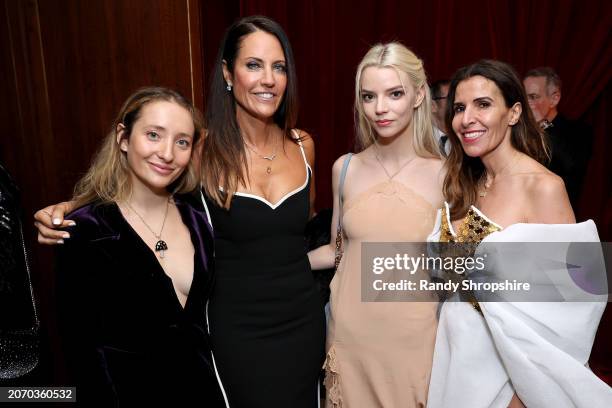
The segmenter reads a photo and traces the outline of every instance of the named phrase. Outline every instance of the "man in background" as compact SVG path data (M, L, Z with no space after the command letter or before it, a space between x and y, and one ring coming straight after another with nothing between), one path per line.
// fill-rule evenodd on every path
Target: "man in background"
M447 143L448 138L445 123L445 117L444 119L447 103L447 98L450 81L448 80L440 80L435 82L431 85L432 105L432 111L434 130L434 135L438 143L441 153L446 157L450 151L450 143Z
M593 137L591 129L586 125L577 121L570 121L558 112L557 108L562 96L561 89L562 83L558 74L551 67L540 67L528 71L523 81L531 110L536 120L549 137L549 145L551 149L551 159L548 168L564 180L572 206L575 210L579 199L586 171L591 154Z

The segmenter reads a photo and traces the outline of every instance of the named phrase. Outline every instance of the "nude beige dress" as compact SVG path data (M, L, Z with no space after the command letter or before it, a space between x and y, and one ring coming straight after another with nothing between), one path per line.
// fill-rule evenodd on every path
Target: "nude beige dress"
M345 202L343 207L344 255L331 285L330 316L327 341L326 378L326 407L360 408L425 407L431 370L437 322L436 314L438 303L432 302L361 302L361 242L417 241L424 242L434 226L436 211L422 196L397 181L390 180L374 186Z

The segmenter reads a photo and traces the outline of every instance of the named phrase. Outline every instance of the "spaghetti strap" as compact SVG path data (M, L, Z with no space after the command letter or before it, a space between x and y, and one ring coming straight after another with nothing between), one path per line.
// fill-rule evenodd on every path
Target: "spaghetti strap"
M343 190L346 175L350 161L352 157L353 153L349 152L346 156L344 160L339 180L338 187L339 209L339 213L337 229L337 233L341 233L342 226L343 208L344 203Z
M302 142L300 137L299 134L296 129L292 129L291 132L294 137L294 138L300 147L300 148L307 170L311 168L307 160Z

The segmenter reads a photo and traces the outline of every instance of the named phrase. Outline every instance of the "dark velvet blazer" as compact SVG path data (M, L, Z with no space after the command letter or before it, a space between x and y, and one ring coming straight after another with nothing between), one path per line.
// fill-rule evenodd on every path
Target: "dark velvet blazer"
M193 283L184 308L180 304L170 279L161 267L155 255L125 220L116 204L93 203L78 209L66 217L76 221L76 226L69 229L71 236L59 250L57 269L58 320L72 384L77 386L77 402L82 406L147 406L150 402L156 405L214 407L225 406L215 375L207 332L206 305L213 283L213 237L201 203L195 196L175 196L175 202L184 223L189 229L195 251Z

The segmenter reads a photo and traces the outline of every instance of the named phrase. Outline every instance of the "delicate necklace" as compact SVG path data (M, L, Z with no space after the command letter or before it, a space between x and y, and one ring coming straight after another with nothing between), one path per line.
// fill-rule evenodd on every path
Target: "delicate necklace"
M157 240L155 247L155 252L160 252L160 259L165 257L164 251L168 250L167 244L164 240L160 239L164 228L169 208L170 198L168 198L167 204L161 228L159 234L156 234L152 228L148 225L144 219L129 203L129 201L126 201L126 205L137 215L142 222L147 228L153 234Z
M392 180L396 175L400 173L403 168L404 168L417 157L416 155L408 160L400 166L400 167L396 172L391 175L387 170L383 164L378 154L378 145L375 141L374 146L374 154L376 159L380 165L387 176L389 180Z
M487 193L487 190L494 184L490 179L489 181L488 172L487 174L485 170L485 180L483 184L484 189L479 191L478 195L480 196L478 197L486 197ZM508 162L502 169L497 172L499 174L502 172L512 164L512 167L510 167L510 170L512 170L517 161L517 160L520 155L516 152L513 158L513 159Z
M261 154L252 146L245 140L243 139L245 146L260 158L268 161L271 162L275 159L276 155L277 148L277 144L275 140L274 146L274 149L271 155L267 156ZM271 163L266 167L266 172L267 174L271 174L272 170Z

